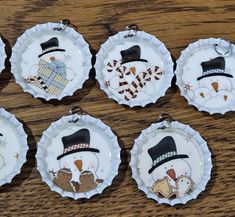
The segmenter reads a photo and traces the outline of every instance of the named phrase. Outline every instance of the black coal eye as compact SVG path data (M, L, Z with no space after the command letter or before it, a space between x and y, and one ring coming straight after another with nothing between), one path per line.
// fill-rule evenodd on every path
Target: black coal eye
M189 182L186 183L189 184Z
M167 167L164 168L167 169Z
M184 174L187 175L187 172Z
M183 180L180 181L183 182Z
M173 165L170 166L173 167Z

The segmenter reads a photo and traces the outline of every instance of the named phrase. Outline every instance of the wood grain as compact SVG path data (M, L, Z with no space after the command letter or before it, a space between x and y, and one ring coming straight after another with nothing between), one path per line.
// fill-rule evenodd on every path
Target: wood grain
M16 39L27 29L39 23L56 22L62 18L69 18L74 24L78 26L78 30L90 44L94 54L99 50L100 44L104 42L108 36L123 29L127 24L136 23L143 30L155 35L166 44L174 59L178 58L181 51L190 43L200 38L215 37L222 37L235 42L235 1L229 0L140 0L117 1L97 0L78 1L74 0L53 0L49 1L41 0L10 0L1 2L0 25L0 31L7 44L8 59L6 63L6 68L0 76L0 105L16 115L24 124L25 129L29 136L29 145L30 149L27 155L27 162L23 167L21 174L14 178L13 183L0 187L0 216L131 216L231 216L235 216L235 154L235 114L230 112L223 116L203 113L188 105L185 99L181 97L179 91L174 82L164 98L163 96L157 103L143 108L136 108L132 109L119 105L112 100L108 99L105 93L99 89L99 85L95 78L95 71L91 70L89 80L85 82L83 89L78 91L71 97L67 97L59 102L54 101L48 102L34 98L29 94L23 92L21 88L15 82L10 72L9 56ZM46 184L42 182L35 166L36 145L45 129L54 121L67 113L67 108L72 105L78 105L91 115L101 119L112 128L118 137L122 150L121 154L122 162L119 172L112 185L105 190L102 195L96 196L88 200L75 201L67 198L61 198L57 193L51 192ZM130 160L130 150L136 137L140 134L141 130L149 126L161 112L166 112L172 115L174 119L190 125L196 130L208 141L209 147L213 155L213 165L212 178L204 192L199 197L183 206L172 207L165 205L160 205L153 201L146 198L145 194L137 189L137 185L131 177L131 171L128 165Z

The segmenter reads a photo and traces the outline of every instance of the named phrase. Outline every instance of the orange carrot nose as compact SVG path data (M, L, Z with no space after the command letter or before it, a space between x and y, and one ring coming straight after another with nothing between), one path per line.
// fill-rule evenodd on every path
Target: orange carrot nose
M219 88L218 82L212 82L211 84L213 88L217 93L218 91L218 86Z
M49 58L51 59L49 60L54 61L55 59L55 57L53 56Z
M136 68L135 67L131 67L130 70L133 75L135 75L136 71Z
M82 172L82 164L83 166L82 160L76 160L74 163L80 172L81 170Z
M224 95L224 101L227 101L228 97L227 95Z
M172 178L174 180L176 180L176 176L175 171L174 169L170 169L168 170L167 170L166 174Z

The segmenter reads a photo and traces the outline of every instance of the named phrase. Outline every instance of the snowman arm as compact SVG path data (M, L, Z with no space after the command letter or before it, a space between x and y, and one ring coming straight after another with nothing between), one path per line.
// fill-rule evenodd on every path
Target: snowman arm
M73 70L71 69L73 68L67 67L66 68L66 78L69 80L73 80L73 79L75 76L75 74Z
M27 79L27 78L34 77L37 75L39 66L38 64L35 64L30 67L30 72L26 74L27 73L23 74L23 77Z
M104 180L102 179L97 179L94 181L98 184L102 183Z

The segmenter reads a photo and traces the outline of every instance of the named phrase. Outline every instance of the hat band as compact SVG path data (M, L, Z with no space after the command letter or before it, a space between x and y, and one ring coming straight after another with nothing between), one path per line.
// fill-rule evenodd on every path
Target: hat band
M212 70L204 71L203 73L204 75L216 73L224 73L224 70L222 69L210 69Z
M46 52L57 49L59 48L56 46L54 46L43 50L43 53Z
M89 148L89 144L85 143L80 143L82 144L76 144L67 148L65 148L63 153L65 154L65 153L78 149Z
M167 158L177 155L177 152L175 151L171 151L173 152L168 152L162 155L153 161L153 166L154 166L158 163L162 161Z

